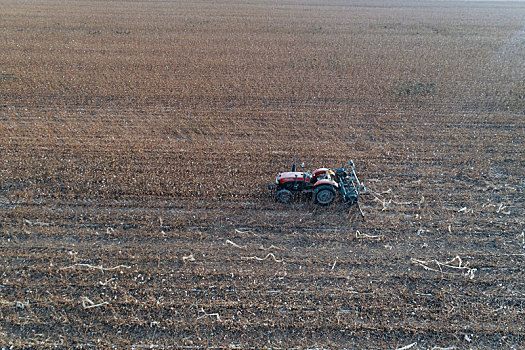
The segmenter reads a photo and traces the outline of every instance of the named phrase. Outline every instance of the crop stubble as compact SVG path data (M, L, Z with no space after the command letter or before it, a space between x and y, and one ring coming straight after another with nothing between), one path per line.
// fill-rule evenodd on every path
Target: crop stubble
M0 201L1 209L0 344L22 346L70 346L251 347L402 347L523 347L524 331L523 140L524 84L523 7L520 3L280 2L79 2L75 3L2 1L0 48ZM366 221L342 207L318 208L301 199L286 208L274 203L264 189L275 173L288 167L294 153L310 167L333 166L352 158L373 195L363 199Z

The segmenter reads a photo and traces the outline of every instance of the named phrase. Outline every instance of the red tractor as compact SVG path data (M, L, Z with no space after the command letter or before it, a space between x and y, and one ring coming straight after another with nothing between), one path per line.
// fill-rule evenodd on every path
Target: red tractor
M295 158L294 160L291 171L278 174L274 183L268 185L269 190L274 191L276 200L283 203L288 203L292 201L295 194L306 194L313 197L314 202L323 205L327 205L333 202L339 192L344 203L351 205L356 204L362 216L364 215L359 205L358 201L361 194L366 192L366 188L361 184L356 174L353 161L347 162L348 168L344 166L336 170L335 172L328 168L319 168L311 172L300 172L296 171Z

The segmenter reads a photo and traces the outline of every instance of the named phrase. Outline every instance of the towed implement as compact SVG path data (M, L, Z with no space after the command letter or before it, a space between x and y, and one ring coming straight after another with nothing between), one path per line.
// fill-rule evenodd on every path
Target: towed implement
M276 200L282 203L290 203L298 194L304 194L312 197L314 202L321 205L328 205L334 202L339 192L342 202L350 206L356 205L361 215L365 216L359 205L359 198L361 194L366 193L366 188L358 179L353 161L349 161L335 172L328 168L319 168L311 172L300 172L296 171L295 158L294 160L291 171L279 173L276 178L275 182L268 185L269 191L274 191Z

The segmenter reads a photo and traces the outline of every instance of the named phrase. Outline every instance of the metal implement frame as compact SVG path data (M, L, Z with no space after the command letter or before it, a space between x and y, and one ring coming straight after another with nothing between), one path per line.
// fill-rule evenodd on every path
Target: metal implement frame
M364 213L361 208L359 203L359 199L362 190L366 192L366 188L361 184L355 171L355 166L352 160L347 163L350 168L350 174L347 176L337 178L340 185L340 190L343 202L351 206L355 204L357 207L362 217L364 218ZM342 168L344 170L345 166L344 164Z

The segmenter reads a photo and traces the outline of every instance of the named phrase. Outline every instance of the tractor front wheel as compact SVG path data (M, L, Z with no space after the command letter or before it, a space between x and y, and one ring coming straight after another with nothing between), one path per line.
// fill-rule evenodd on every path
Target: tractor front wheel
M314 199L316 202L322 205L327 205L333 202L333 201L335 197L335 191L333 187L328 185L321 185L315 189L313 193Z
M282 203L289 203L292 201L293 197L293 195L291 191L284 189L280 190L276 193L276 200Z

